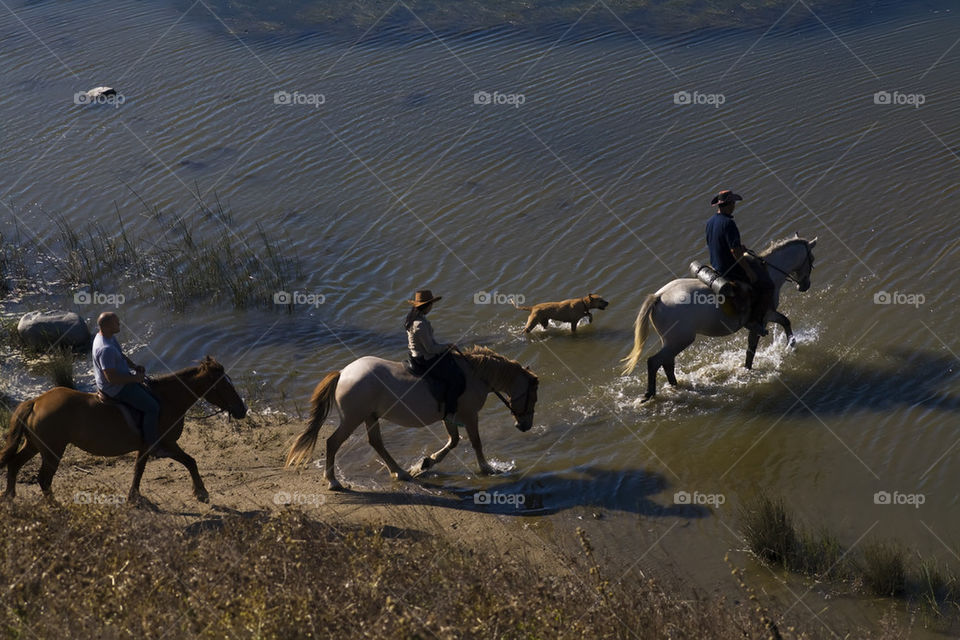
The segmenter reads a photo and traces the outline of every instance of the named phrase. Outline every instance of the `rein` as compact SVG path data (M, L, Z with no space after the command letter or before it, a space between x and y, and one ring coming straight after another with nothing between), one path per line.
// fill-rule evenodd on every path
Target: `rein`
M789 273L769 262L759 255L748 248L747 253L758 260L763 264L779 272L784 275L786 279L791 281L800 286L800 282ZM809 244L805 246L807 253L806 260L810 262L811 269L812 271L812 261L810 258L810 251Z

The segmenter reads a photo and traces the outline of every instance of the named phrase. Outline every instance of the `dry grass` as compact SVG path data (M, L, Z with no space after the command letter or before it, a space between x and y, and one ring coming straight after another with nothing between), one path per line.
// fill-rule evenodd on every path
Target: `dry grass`
M584 581L544 574L521 557L484 554L440 537L390 528L378 530L324 523L296 510L226 515L192 522L122 506L14 502L5 505L0 523L5 560L0 567L5 594L0 616L6 635L13 637L183 637L516 638L736 638L809 637L777 629L751 606L734 605L719 599L688 599L666 593L655 583L610 583L593 561L589 541L581 533L585 554L569 561L583 573Z

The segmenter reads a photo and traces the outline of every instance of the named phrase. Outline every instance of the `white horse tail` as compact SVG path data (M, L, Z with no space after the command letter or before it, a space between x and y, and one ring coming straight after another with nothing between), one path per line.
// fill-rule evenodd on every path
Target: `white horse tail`
M336 371L326 375L315 389L311 399L311 416L308 428L299 436L292 446L286 459L285 466L294 466L302 464L312 452L316 444L320 430L329 412L340 376L340 371Z
M634 344L632 349L628 356L621 360L626 364L622 372L623 375L629 375L635 368L642 354L645 343L649 333L649 329L651 324L650 317L655 304L659 301L659 297L654 294L650 294L645 299L638 314L634 324Z

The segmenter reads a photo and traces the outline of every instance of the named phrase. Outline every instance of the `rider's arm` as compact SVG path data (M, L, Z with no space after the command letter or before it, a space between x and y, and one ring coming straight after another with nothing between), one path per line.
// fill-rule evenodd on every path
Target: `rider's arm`
M111 368L103 369L103 373L108 383L122 385L133 383L142 383L144 378L143 373L139 372L135 374L132 374Z
M414 334L418 349L423 351L426 356L430 357L442 354L451 347L451 345L437 343L433 334L432 327L426 320L414 322L411 328Z

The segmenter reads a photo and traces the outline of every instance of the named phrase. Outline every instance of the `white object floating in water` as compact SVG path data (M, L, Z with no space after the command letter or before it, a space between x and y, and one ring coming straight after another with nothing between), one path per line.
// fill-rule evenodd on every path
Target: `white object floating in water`
M85 95L90 99L94 99L102 97L117 96L117 91L111 87L99 86L87 91Z

